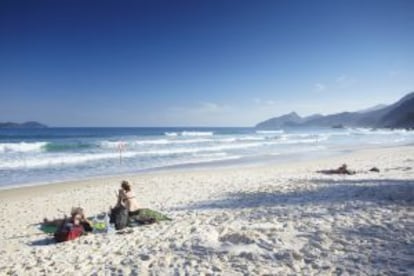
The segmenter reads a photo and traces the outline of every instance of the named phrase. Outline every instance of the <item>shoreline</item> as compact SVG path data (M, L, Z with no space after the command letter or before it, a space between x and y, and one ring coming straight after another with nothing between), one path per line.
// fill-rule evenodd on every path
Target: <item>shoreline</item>
M109 177L118 175L143 174L150 172L210 169L216 167L247 167L268 164L280 164L305 159L316 160L327 155L337 155L344 151L353 151L363 149L402 145L412 143L414 136L407 132L384 130L374 131L366 129L353 128L337 130L329 128L305 128L280 130L263 133L250 129L218 129L207 132L188 131L187 136L170 137L159 132L135 131L96 131L90 130L69 132L55 131L43 136L37 136L27 132L28 140L22 139L27 136L17 136L15 141L0 145L0 149L3 153L0 162L0 191L21 186L31 186L72 181L84 181L92 178ZM118 148L121 141L126 146L122 152L122 159ZM208 137L203 135L209 133Z
M26 190L35 192L50 188L67 187L73 187L82 183L102 181L109 179L127 179L132 177L136 177L150 175L182 173L199 173L209 171L214 171L218 172L223 171L236 170L241 168L246 169L254 169L267 168L275 166L288 166L294 163L297 164L303 163L305 164L314 161L323 160L338 157L360 151L361 150L352 150L348 152L338 152L327 157L322 157L318 156L310 157L298 161L290 159L286 159L283 161L269 161L266 163L236 163L223 166L216 166L208 164L210 162L200 163L193 166L188 164L180 165L174 165L166 167L149 169L138 172L103 175L70 180L32 183L0 187L0 200L4 193L13 193L13 191ZM369 150L373 150L372 148L370 149L364 149L361 151ZM399 146L391 148L400 148Z
M152 169L134 173L124 173L108 175L104 175L64 181L56 181L48 183L41 183L25 184L0 188L0 199L5 198L9 195L13 195L21 191L25 191L30 193L35 192L41 192L53 190L63 191L70 188L79 188L79 184L94 185L92 186L100 185L96 182L104 182L108 181L113 182L116 186L122 179L153 177L159 175L177 174L182 175L203 173L212 171L217 173L230 172L240 169L247 170L268 169L284 167L287 168L292 168L292 166L305 166L310 165L315 162L335 162L339 158L343 157L345 158L349 155L379 150L390 149L395 149L395 150L414 147L414 144L406 144L408 145L397 146L375 147L371 148L359 149L338 152L327 156L319 156L309 157L299 161L287 159L281 162L253 163L237 164L233 164L226 166L209 166L207 163L206 166L190 166L184 165L175 166L171 169L165 167L158 169ZM335 168L342 164L333 164L332 168Z

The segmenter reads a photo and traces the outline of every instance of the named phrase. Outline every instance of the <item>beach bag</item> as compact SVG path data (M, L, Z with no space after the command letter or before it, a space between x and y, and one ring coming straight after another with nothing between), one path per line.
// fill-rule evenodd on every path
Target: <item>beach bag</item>
M128 212L127 208L121 205L116 207L111 210L110 221L111 224L112 222L115 226L115 230L120 230L124 228L128 225L128 218L129 220Z
M70 222L64 221L54 234L54 238L56 242L63 242L73 240L78 238L83 234L84 230L83 226L81 225L74 225Z

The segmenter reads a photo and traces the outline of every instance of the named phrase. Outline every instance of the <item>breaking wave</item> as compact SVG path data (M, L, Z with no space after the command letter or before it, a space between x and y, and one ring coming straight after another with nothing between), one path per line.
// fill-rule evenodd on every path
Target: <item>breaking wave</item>
M274 130L241 129L233 128L212 128L206 129L190 128L186 129L170 128L156 129L76 129L72 134L69 129L59 130L49 129L50 134L37 137L36 135L28 134L23 138L10 132L0 133L0 186L39 180L74 178L87 176L136 172L145 169L160 168L176 164L194 164L220 160L243 159L243 162L254 162L262 157L277 155L282 159L293 154L323 154L344 149L360 148L365 145L369 146L373 144L384 145L394 145L414 143L414 131L401 130L350 128L343 129L313 128ZM119 162L121 154L123 162Z
M165 132L164 135L167 136L171 137L182 136L213 136L214 134L214 132L206 131L184 131L180 132Z
M284 132L284 130L257 130L256 133L259 134L283 134Z
M46 142L20 142L16 143L0 143L0 152L39 152L43 150L44 148L48 143Z

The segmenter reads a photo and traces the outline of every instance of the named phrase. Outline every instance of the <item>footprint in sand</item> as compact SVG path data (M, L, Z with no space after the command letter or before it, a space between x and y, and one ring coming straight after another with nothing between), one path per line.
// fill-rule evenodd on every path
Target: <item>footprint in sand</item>
M225 242L229 242L233 244L250 244L254 243L254 239L253 241L251 238L244 234L240 233L230 233L225 235L220 238L220 241Z

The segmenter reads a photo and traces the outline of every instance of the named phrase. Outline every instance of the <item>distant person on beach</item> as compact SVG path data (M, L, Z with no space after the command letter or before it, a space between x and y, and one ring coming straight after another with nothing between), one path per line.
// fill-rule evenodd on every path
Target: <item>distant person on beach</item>
M346 164L343 164L343 165L339 167L336 169L323 170L317 171L318 173L329 174L337 174L352 175L356 173L355 171L351 170L349 170Z
M124 180L121 183L121 189L119 189L118 194L117 202L116 206L119 207L119 206L123 206L127 209L129 214L132 215L136 212L139 211L139 206L134 193L131 188L131 184L128 181Z

